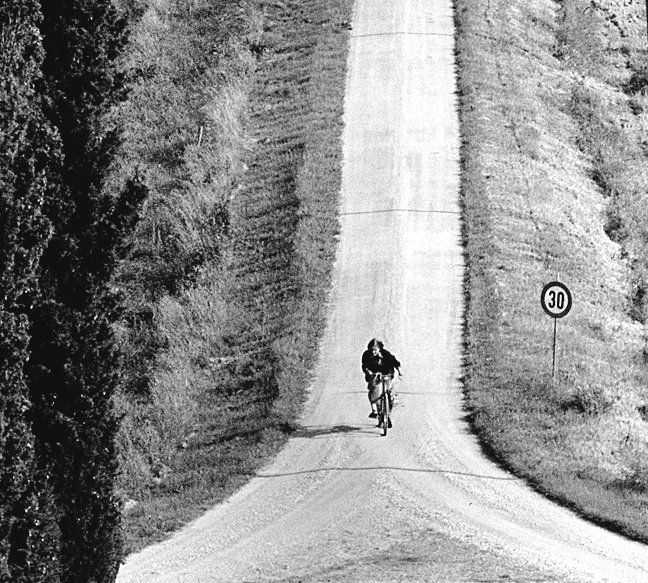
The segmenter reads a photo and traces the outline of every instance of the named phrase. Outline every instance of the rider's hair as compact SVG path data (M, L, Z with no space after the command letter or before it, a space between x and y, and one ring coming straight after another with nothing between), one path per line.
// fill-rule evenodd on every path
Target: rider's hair
M383 344L383 343L375 338L374 338L367 344L367 349L370 350L375 346L376 346L380 349L382 349L384 345Z

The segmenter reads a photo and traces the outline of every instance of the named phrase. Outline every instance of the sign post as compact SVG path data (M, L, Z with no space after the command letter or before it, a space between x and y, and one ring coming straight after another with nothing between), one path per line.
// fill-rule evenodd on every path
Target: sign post
M570 291L566 285L556 280L545 285L541 294L541 304L544 311L554 320L553 333L552 368L552 382L555 387L555 383L557 366L557 320L567 315L571 309L572 305L572 296Z

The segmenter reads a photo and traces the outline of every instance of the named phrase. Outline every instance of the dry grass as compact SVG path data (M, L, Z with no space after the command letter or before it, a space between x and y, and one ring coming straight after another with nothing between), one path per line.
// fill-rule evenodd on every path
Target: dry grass
M644 332L634 291L644 280L636 249L642 249L646 225L639 198L648 186L644 172L628 172L628 168L646 167L645 153L638 141L643 114L635 104L644 98L626 87L635 74L631 61L640 57L644 31L637 2L624 10L621 3L606 3L605 9L575 0L556 3L538 0L530 2L457 2L464 174L462 187L465 216L468 309L466 317L466 404L484 444L497 458L545 492L589 516L633 536L648 539L646 512L648 485L645 370L642 353ZM551 320L542 312L538 298L543 285L557 276L570 287L574 296L574 311L559 323L559 376L555 388L551 381Z
M216 58L204 63L196 49L203 41L182 23L210 4L197 1L179 4L161 0L144 15L132 59L150 78L137 85L125 112L129 125L123 164L139 166L152 192L135 244L132 262L125 266L120 283L130 294L131 323L125 322L121 330L132 376L118 402L124 416L121 442L122 492L136 503L124 516L128 552L164 537L228 495L285 442L301 407L322 329L338 224L336 215L340 185L342 113L350 0L221 2L231 9L230 19L242 34L214 30ZM146 375L136 376L140 362L149 366Z

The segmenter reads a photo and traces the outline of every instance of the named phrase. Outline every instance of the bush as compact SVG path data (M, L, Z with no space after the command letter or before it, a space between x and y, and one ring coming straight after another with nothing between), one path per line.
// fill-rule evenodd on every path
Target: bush
M45 117L58 133L63 157L47 167L48 184L43 197L43 212L50 224L51 235L37 263L40 293L29 307L29 360L24 366L31 404L29 415L34 436L35 480L43 494L35 498L41 504L20 534L23 541L36 540L41 552L22 552L14 555L30 563L22 569L26 577L41 577L48 581L104 583L114 580L121 557L120 514L114 492L117 473L115 439L118 425L112 402L119 375L119 363L112 326L119 299L110 287L113 270L122 256L146 191L136 179L131 181L116 195L103 189L119 137L116 128L106 126L106 112L124 96L122 79L115 62L126 43L126 25L110 1L68 0L56 4L42 3L43 19L38 23L45 50L39 89L45 97L41 105ZM43 530L37 535L28 532L33 526Z
M30 313L33 304L39 300L38 265L50 235L51 224L42 212L49 181L48 173L60 160L59 141L42 114L43 103L38 92L43 54L38 31L40 15L38 2L8 1L0 5L0 26L4 45L0 57L0 220L0 438L0 581L18 583L54 581L58 578L57 539L51 536L52 512L46 507L51 501L46 490L40 490L41 481L35 466L33 429L30 420L30 397L26 370L30 357Z

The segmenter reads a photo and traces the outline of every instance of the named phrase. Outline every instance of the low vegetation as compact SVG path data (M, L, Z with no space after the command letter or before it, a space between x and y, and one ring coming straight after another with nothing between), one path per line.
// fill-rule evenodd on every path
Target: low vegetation
M128 299L120 329L128 369L118 401L124 417L119 441L122 473L120 488L125 507L126 551L132 551L165 536L229 494L285 441L301 408L322 330L338 223L336 215L340 185L342 113L350 0L181 2L170 0L146 7L133 33L133 51L126 66L136 72L129 101L115 116L127 119L128 129L116 182L137 171L150 191L130 255L117 280Z
M466 406L485 447L504 464L543 491L591 519L643 540L648 540L647 506L648 500L648 360L646 356L647 217L645 200L648 184L645 132L648 116L645 3L631 0L494 1L479 3L457 0L458 48L462 132L462 198L465 212L466 274ZM572 312L558 323L558 370L555 384L551 372L552 321L541 310L539 299L543 284L558 278L569 286L575 299Z

